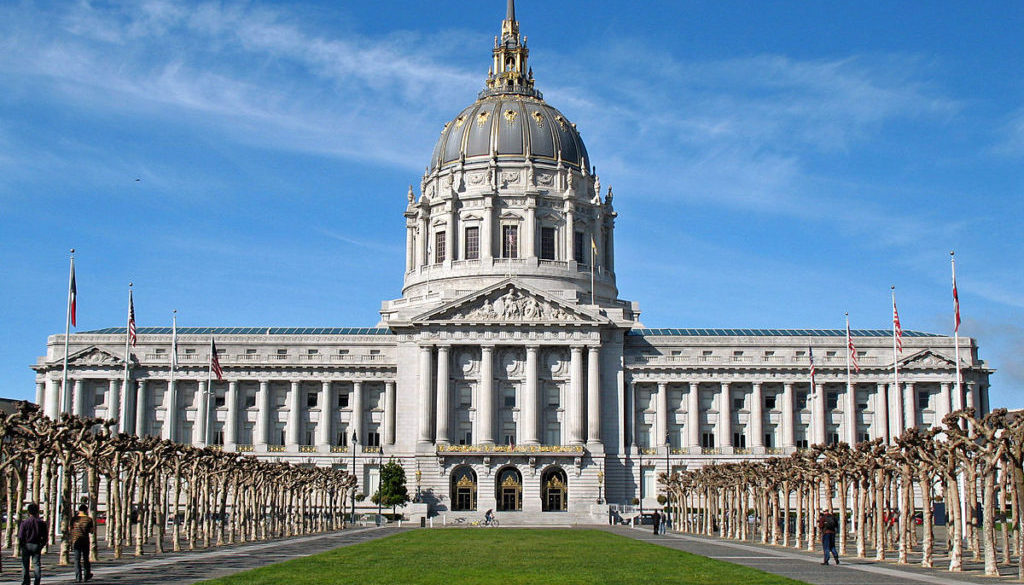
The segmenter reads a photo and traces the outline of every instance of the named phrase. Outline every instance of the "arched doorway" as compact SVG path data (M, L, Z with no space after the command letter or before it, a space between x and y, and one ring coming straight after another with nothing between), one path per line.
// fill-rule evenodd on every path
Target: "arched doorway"
M542 475L542 511L565 511L567 507L568 492L567 491L567 477L565 472L560 468L554 467L546 470Z
M513 467L506 467L499 471L497 476L496 491L497 509L500 511L517 511L522 510L522 477L518 470Z
M453 511L472 511L477 509L477 480L475 472L469 467L465 466L461 466L452 471L450 483L450 495Z

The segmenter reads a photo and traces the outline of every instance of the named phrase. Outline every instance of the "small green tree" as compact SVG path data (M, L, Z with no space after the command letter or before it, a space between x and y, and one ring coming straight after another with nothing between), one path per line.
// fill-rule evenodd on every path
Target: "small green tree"
M407 503L409 499L404 468L392 458L382 466L380 474L380 489L372 497L372 501L386 507L392 507L395 514L397 506Z

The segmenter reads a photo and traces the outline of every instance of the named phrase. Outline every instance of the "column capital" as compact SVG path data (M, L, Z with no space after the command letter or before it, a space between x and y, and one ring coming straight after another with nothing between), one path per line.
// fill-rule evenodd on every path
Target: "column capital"
M763 386L763 382L752 382L752 387L755 389L759 389Z
M667 387L668 383L664 381L658 381L657 384L658 391L660 392L664 391Z
M584 348L584 346L580 345L572 345L570 348L572 353L582 355L582 352Z
M700 382L698 381L689 381L688 383L691 390L695 390L699 388Z
M525 346L527 353L532 353L536 354L539 350L540 346L536 344L529 344Z
M451 348L451 344L443 343L445 344L437 344L436 347L437 351L447 353Z

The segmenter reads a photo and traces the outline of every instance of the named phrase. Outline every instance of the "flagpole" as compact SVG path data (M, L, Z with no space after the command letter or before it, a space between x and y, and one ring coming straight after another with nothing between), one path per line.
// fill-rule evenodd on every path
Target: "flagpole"
M203 398L205 406L204 411L203 429L204 437L204 446L210 445L210 422L211 418L210 405L210 398L212 394L212 368L214 357L214 340L211 335L210 346L210 352L208 368L208 383L206 389L206 393Z
M119 411L119 422L118 426L119 432L126 432L127 407L126 408L130 371L129 373L130 354L131 330L133 296L132 289L133 283L129 282L129 303L126 324L125 350L124 357L124 372L122 390L120 398Z
M594 239L592 235L591 242L592 246L591 247L591 289L592 305L596 305L595 271L596 259L596 244Z
M170 410L166 417L167 428L166 433L168 438L173 441L176 437L177 413L177 394L174 388L175 370L177 363L176 317L177 310L175 308L172 313L172 327L171 350L171 356L168 387L167 389L170 400Z
M898 367L897 338L896 322L897 312L895 300L895 286L891 285L891 293L893 312L893 351L894 361L893 365L894 375L894 387L893 391L889 392L888 398L890 402L894 400L902 402L902 392L899 384ZM903 420L896 420L896 427L902 426ZM890 440L895 438L887 431ZM899 411L902 419L902 407ZM890 428L894 424L890 419Z
M951 261L952 279L954 291L955 313L954 341L956 368L956 402L961 410L965 405L964 396L962 390L962 380L958 333L959 325L959 312L958 297L956 293L955 258L955 251L950 251Z
M849 322L848 312L845 313L847 342L846 355L847 385L847 401L846 408L849 414L847 415L848 437L848 444L852 446L856 444L856 414L852 411L856 403L856 398L853 394L853 390L851 368L852 341Z
M71 318L72 292L72 285L74 278L74 254L75 250L71 249L68 292L66 307L66 322L64 344L64 354L63 363L62 382L59 395L59 402L55 411L55 419L59 419L61 413L65 410L65 406L67 398L68 366L69 341Z

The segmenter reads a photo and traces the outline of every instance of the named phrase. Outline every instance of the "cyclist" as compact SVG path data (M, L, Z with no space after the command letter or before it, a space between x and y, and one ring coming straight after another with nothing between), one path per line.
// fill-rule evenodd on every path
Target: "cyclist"
M484 524L487 525L491 524L494 519L493 509L488 509L485 513L485 519Z

